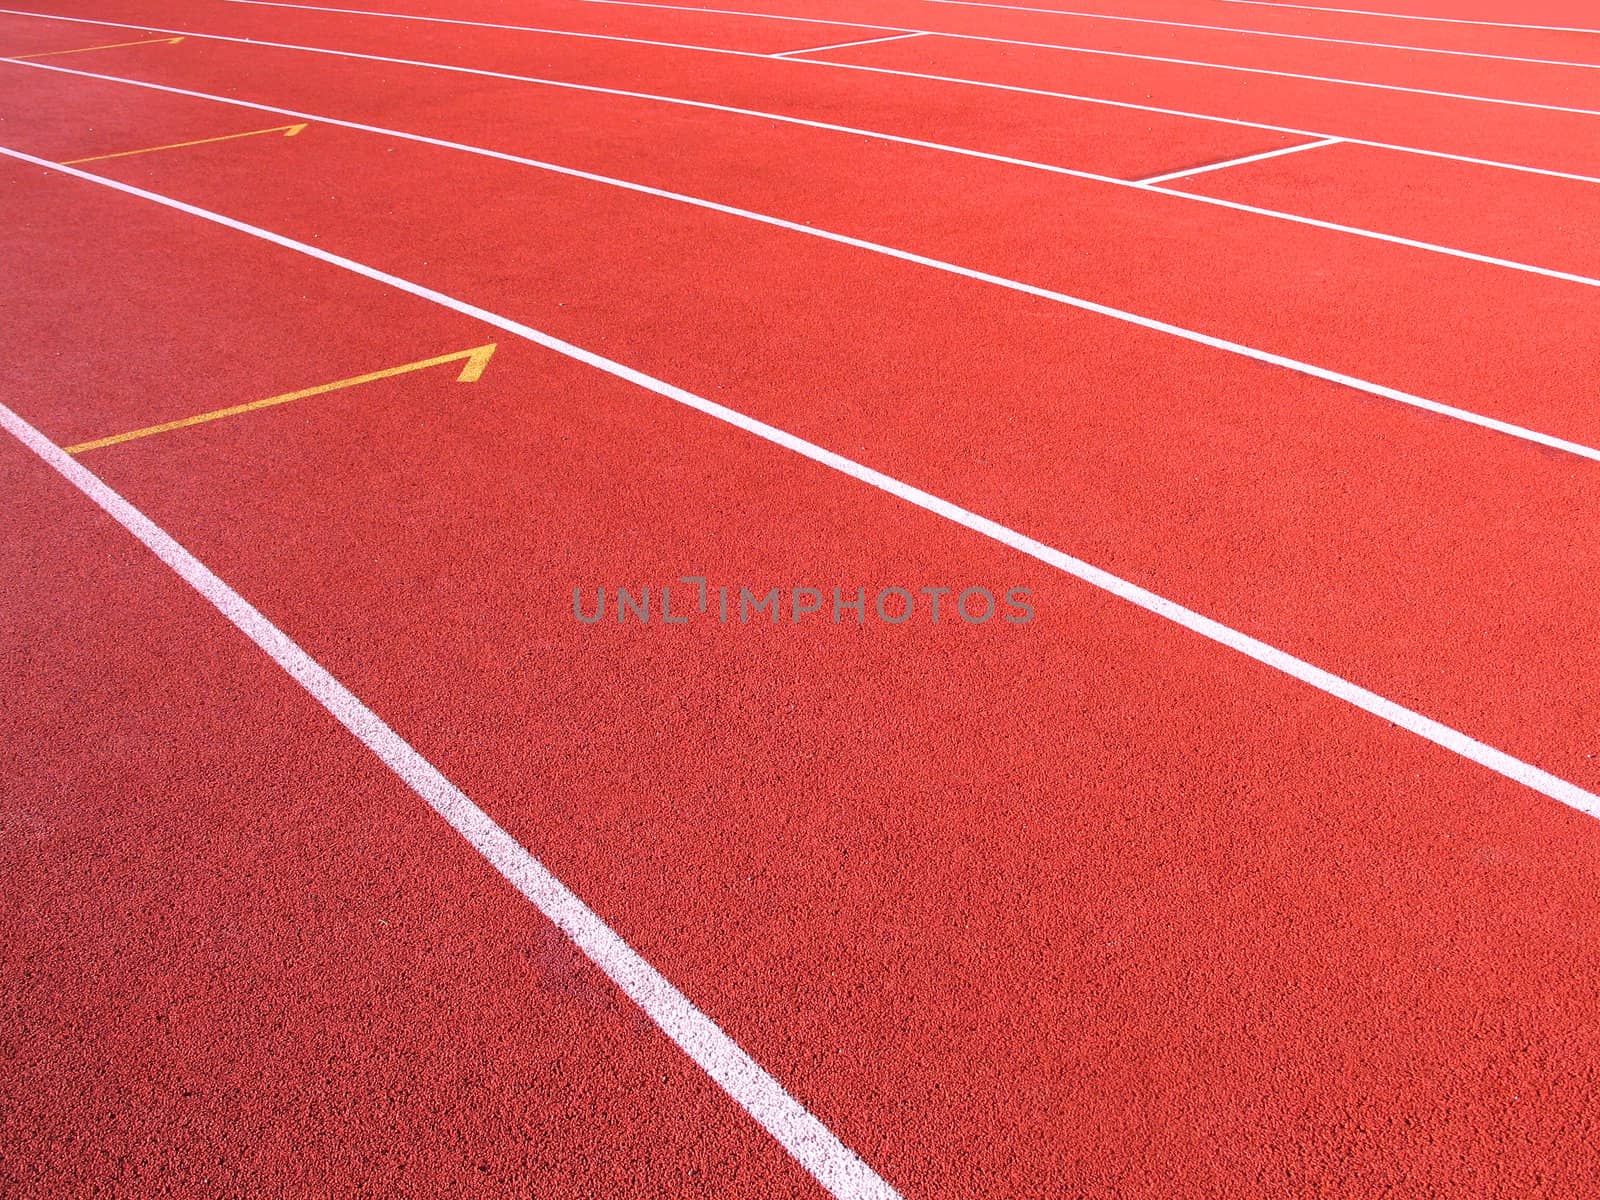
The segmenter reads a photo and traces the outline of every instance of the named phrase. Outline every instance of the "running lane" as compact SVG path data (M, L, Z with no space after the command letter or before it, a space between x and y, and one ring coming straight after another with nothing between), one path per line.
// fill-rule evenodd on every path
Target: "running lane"
M285 675L132 538L8 435L0 436L0 655L6 666L6 703L0 707L0 938L0 1190L15 1196L155 1195L820 1196L820 1190L532 907ZM76 236L99 253L92 308L73 308L72 290L30 281L27 293L82 342L105 337L102 322L159 296L169 332L184 327L191 259L149 251L114 277L97 273L149 227L130 212L110 236ZM44 413L111 384L93 361L38 356L6 325L7 401ZM121 365L115 383L148 395L175 383L152 349L142 376ZM294 262L277 262L278 306L310 316ZM214 329L196 324L192 335L213 345L212 378L223 384L232 356L215 354ZM205 494L208 471L179 488L193 500Z
M636 388L527 346L504 345L468 400L423 388L280 407L85 454L91 463L279 621L566 877L909 1196L1229 1196L1283 1184L1322 1194L1427 1194L1479 1186L1576 1194L1594 1127L1592 1010L1597 824L1366 715L938 520ZM7 182L37 231L35 257L57 256L54 335L7 329L42 354L89 322L123 282L87 268L115 242L152 247L149 270L283 280L284 298L346 284L348 310L387 325L390 310L368 283L84 182L11 167ZM797 624L584 625L571 618L571 588L666 582L684 573L749 586L1030 585L1037 616L1031 624ZM905 366L925 356L949 369L935 342L896 350L882 325L939 318L942 296L878 268L883 294L794 332L780 291L792 278L777 243L728 233L677 303L740 347L738 320L761 321L786 360L792 415L872 394L843 372L827 387L797 370L833 338L903 355L899 422L926 447L933 426ZM670 306L543 267L532 248L577 221L547 222L533 197L481 179L542 232L521 241L505 228L478 280L554 319L563 303L610 353L632 353L637 336L604 314L641 316L681 374L702 369ZM742 258L762 263L768 278L739 305L705 286ZM723 379L723 399L760 401L766 365L742 352ZM1050 342L1036 312L987 313L1017 340L981 356ZM73 413L36 404L37 382L16 403L64 439ZM168 301L177 328L208 323L175 286ZM387 179L396 205L423 164L398 159ZM259 176L275 148L256 138L232 145ZM947 405L944 419L975 447L970 413ZM839 284L850 264L811 261L812 277ZM1114 505L1100 500L1106 537L1120 537ZM1051 314L1058 338L1089 334ZM189 170L224 167L219 146ZM584 220L616 230L593 202ZM425 237L409 253L441 262ZM348 237L328 220L324 244Z
M65 63L79 56L84 47L95 44L120 44L165 39L166 35L151 34L134 27L125 31L112 28L95 31L87 39L83 34L88 27L56 22L32 21L9 21L0 35L0 56L29 58L44 57L47 61L60 57Z

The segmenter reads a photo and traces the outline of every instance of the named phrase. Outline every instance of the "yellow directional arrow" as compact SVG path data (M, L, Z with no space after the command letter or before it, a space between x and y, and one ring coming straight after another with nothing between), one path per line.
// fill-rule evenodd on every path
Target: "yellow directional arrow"
M64 50L31 54L27 55L6 56L15 61L79 53L97 50L159 44L177 45L185 39L181 36L121 43L107 44Z
M135 430L67 447L66 452L75 454L157 434L241 414L460 360L465 360L456 382L472 383L480 378L498 344L489 344L377 371L318 386Z
M294 137L308 127L308 122L291 125L225 135L108 154L65 161L62 165L71 165L137 155L160 151L225 141L271 133L281 132L286 137Z

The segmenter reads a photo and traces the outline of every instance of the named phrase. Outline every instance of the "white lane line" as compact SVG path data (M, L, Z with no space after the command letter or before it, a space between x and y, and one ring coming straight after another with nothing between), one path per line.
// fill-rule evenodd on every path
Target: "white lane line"
M776 427L539 330L435 290L297 240L164 195L1 146L0 155L135 196L297 252L431 302L592 367L740 429L997 542L1244 655L1587 815L1600 817L1600 796L1281 650L1012 529ZM72 457L46 443L58 471L84 470ZM742 1069L761 1070L719 1032L726 1049L738 1053ZM806 1129L821 1129L828 1145L849 1154L824 1128L807 1124ZM787 1116L796 1121L815 1121L796 1104ZM648 964L633 954L637 967L659 978ZM672 990L675 1001L694 1013L687 1000ZM794 1105L774 1080L770 1085ZM784 1142L802 1163L801 1152Z
M1138 181L1141 186L1150 187L1166 182L1260 161L1302 152L1306 150L1337 144L1342 140L1337 138L1327 138L1320 140L1208 164L1148 178Z
M453 141L294 110L135 81L114 81L381 135L524 166L730 216L940 271L1099 315L1390 400L1600 463L1599 449L1426 398L1385 385L1101 303L906 250L723 203L532 158ZM11 65L47 70L39 63L11 61Z
M920 32L906 32L878 38L782 52L770 55L775 58L787 58L793 56L812 54L828 51L895 41L924 36L929 36Z
M1600 110L1565 106L1529 101L1303 73L1055 43L1009 39L971 34L954 35L963 40L1043 49L1102 57L1149 62L1361 88L1576 115L1600 116ZM229 0L238 4L404 19L425 20L464 25L483 24L477 22L282 2L278 0ZM638 41L642 44L704 50L708 47L589 34L567 35L619 41ZM562 31L535 29L529 32L558 33ZM488 27L512 29L516 26L493 25ZM751 53L747 52L720 51L726 53Z
M1195 120L1203 122L1314 138L1337 137L1349 144L1591 184L1600 184L1599 177L1418 147L1204 113L974 79L818 59L787 60L819 67L848 70L981 88ZM767 54L644 40L612 35L573 34L560 30L358 10L327 9L258 0L231 0L274 7L286 7L488 28L555 36L571 36L755 58L770 59ZM166 30L192 37L362 57L380 61L405 62L409 61L223 35ZM148 26L0 8L0 13L121 28L144 29ZM496 73L412 62L408 65L426 65L490 76Z
M672 1040L830 1192L841 1200L898 1200L898 1194L751 1057L537 859L300 646L152 520L1 402L0 425L132 534L262 650L443 819L610 978Z
M1487 20L1406 14L1358 9L1336 8L1293 3L1280 3L1275 0L1224 0L1224 2L1276 9L1288 9L1390 19L1461 25L1467 25L1563 33L1600 34L1600 29L1538 25Z
M1556 60L1405 44L1378 42L1161 19L997 3L987 0L927 0L927 2L958 6L1001 9L1079 19L1182 28L1267 38L1353 46L1359 47L1584 69L1600 69L1600 62ZM910 30L900 27L782 14L656 3L645 0L577 0L582 3L745 17L888 31L919 32L959 39L969 36L959 32L936 30ZM231 3L246 3L250 0L226 0Z
M1202 29L1215 34L1242 34L1246 37L1264 37L1281 38L1287 42L1321 42L1336 46L1362 46L1371 50L1402 50L1409 54L1449 54L1455 58L1487 58L1502 62L1531 62L1538 67L1577 67L1582 70L1600 70L1600 62L1579 62L1557 58L1523 58L1518 54L1492 54L1482 50L1446 50L1441 46L1421 46L1399 45L1393 42L1358 42L1355 38L1333 37L1317 34L1284 34L1273 29L1245 29L1239 26L1204 26L1193 21L1169 21L1151 16L1125 16L1115 13L1085 13L1067 8L1037 8L1027 5L1003 5L992 0L924 0L932 5L954 5L963 8L998 8L1015 13L1043 13L1086 21L1121 21L1134 26L1170 26L1176 29ZM640 0L581 0L592 5L615 5L631 3L639 8L668 8L675 5L647 5ZM699 13L718 13L714 8L699 8ZM946 37L962 37L962 34L947 34ZM242 3L246 0L229 0L229 3ZM743 12L730 16L747 16Z
M658 102L783 123L1005 164L1126 189L1154 191L1188 201L1376 241L1600 289L1598 278L1497 257L1198 193L1160 190L1147 181L1139 182L982 151L803 118L671 97L438 64L273 43L248 43L258 45L475 75L597 94ZM289 114L294 111L235 98L50 64L1 59L7 63L186 96L271 113ZM413 136L400 131L317 116L317 121L401 137ZM1345 139L1327 138L1315 144L1332 144ZM194 35L203 39L215 35Z

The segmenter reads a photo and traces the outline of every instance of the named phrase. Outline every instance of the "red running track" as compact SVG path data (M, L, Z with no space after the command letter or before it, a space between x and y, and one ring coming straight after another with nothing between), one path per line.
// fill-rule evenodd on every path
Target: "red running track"
M11 160L3 261L21 305L5 327L7 403L61 445L499 340L479 382L424 371L87 453L81 459L242 592L480 803L904 1196L1583 1195L1594 1164L1595 820L1250 659L792 453L464 316L138 198ZM806 1194L801 1170L433 816L218 617L56 477L9 450L6 627L20 682L5 821L18 832L8 974L6 1161L18 1188L69 1195L95 1185L551 1194ZM327 125L85 165L461 296L770 422L1079 555L1577 783L1596 787L1593 561L1594 463L1041 298L657 197ZM1254 336L1316 337L1331 365L1586 430L1580 341L1591 288L1035 172L937 155L564 94L531 101L500 85L456 100L421 73L397 90L355 63L272 70L287 52L187 44L120 51L115 72L211 91L230 80L262 103L343 105L338 114L626 174L951 259ZM754 584L982 583L1033 588L1033 625L580 625L568 608L573 586L668 581L683 573ZM0 64L7 146L58 160L275 124L214 103ZM1075 217L1063 248L1028 235L1041 205ZM898 196L848 180L916 179ZM251 1134L225 1143L219 1111Z

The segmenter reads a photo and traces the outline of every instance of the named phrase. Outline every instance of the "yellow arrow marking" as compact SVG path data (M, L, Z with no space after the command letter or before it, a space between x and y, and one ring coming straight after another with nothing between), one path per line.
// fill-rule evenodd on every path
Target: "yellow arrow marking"
M158 44L177 45L185 39L181 36L146 40L123 43L107 44L58 51L38 53L26 55L8 56L12 61L17 61L86 52L96 50Z
M202 414L66 447L66 453L75 454L157 434L241 414L460 360L465 360L456 382L472 383L480 378L498 344L492 343L470 349L439 356L261 400L216 410Z
M153 152L219 142L270 133L281 132L287 137L294 137L308 127L308 122L292 125L282 126L164 145L71 160L67 160L61 165L72 165L149 153Z

